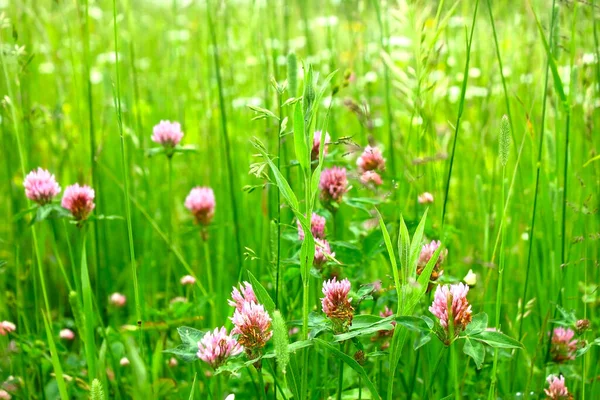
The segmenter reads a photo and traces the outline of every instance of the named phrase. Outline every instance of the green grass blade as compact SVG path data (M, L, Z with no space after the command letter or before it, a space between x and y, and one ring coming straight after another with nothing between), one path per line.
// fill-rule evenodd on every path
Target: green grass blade
M51 359L60 395L62 400L68 400L69 398L64 377L63 372L60 361L58 357L58 353L54 339L50 323L46 314L42 310L41 312L42 314L50 351Z

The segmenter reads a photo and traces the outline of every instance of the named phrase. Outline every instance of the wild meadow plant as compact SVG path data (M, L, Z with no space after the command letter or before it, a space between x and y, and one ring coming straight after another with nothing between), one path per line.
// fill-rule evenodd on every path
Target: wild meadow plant
M0 2L0 56L3 94L0 110L1 176L0 279L0 398L183 399L438 399L503 398L592 399L599 398L598 273L599 138L600 58L596 2L432 2L386 1L327 2L270 0L266 2L117 1L45 2Z

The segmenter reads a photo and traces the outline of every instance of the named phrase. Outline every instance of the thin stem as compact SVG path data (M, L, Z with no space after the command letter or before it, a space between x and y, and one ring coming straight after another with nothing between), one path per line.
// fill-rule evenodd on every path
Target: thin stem
M225 154L228 172L228 182L230 197L230 202L232 210L234 223L234 234L236 242L236 254L240 268L239 273L238 280L240 280L243 272L243 265L241 253L241 241L240 237L238 213L235 191L234 179L233 175L234 171L227 125L227 117L226 110L220 66L219 51L215 29L211 13L211 2L208 0L207 3L208 6L206 11L213 48L213 56L215 68L215 72L217 81L220 110L220 115L221 125L225 150Z
M469 39L467 43L467 49L466 60L463 78L459 107L453 140L452 150L451 154L450 163L446 180L445 192L443 205L442 218L442 226L444 226L449 192L450 181L452 173L453 167L460 124L463 112L467 85L470 60L470 56L471 48L476 21L476 18L479 4L479 0L477 0L475 6Z
M52 236L52 247L54 254L56 260L59 266L59 268L64 278L70 293L73 289L70 280L67 274L62 260L60 256L57 244L58 240L57 239L57 234L54 225L51 226Z
M83 37L83 49L84 67L83 71L86 84L86 94L88 117L90 158L91 180L96 192L96 203L98 203L97 212L100 208L100 202L102 192L98 178L96 160L95 160L97 148L95 135L94 114L93 94L90 70L90 51L89 22L89 0L84 0L84 9L85 17L82 25ZM95 283L96 297L101 298L101 294L100 283L107 280L107 269L100 267L99 225L94 222L94 245L95 269L97 278Z
M341 400L342 396L343 386L344 364L344 363L342 359L339 360L338 382L337 400ZM341 349L341 351L343 351L343 347L344 346L340 345Z
M561 271L564 273L565 264L567 261L565 250L566 236L566 216L568 196L568 171L569 155L568 157L570 134L570 110L566 109L567 113L565 125L565 140L564 157L563 180L564 189L563 190L562 222L561 227L562 230L561 235ZM562 305L562 295L559 295L559 305ZM560 290L559 293L563 293Z
M451 356L452 370L454 390L454 397L456 400L460 400L461 396L460 392L460 388L458 374L458 364L457 345L455 341L451 346Z
M259 398L262 399L266 399L266 396L265 385L262 370L262 368L256 368L257 372L259 384L258 383Z
M167 200L169 203L167 206L167 234L168 240L171 245L173 244L173 235L172 212L173 203L172 200L173 196L172 187L172 155L167 156L168 190ZM171 297L171 287L173 271L172 253L169 249L167 259L167 268L166 291L166 301L168 302Z
M215 296L217 294L214 292L213 279L213 273L211 260L210 253L210 247L207 239L204 239L203 242L205 261L206 273L207 275L208 291L211 296ZM211 318L212 326L216 326L216 312L211 312Z
M505 254L504 250L505 240L505 228L503 224L500 226L501 232L501 239L500 256L498 272L498 283L496 296L495 325L496 329L500 330L500 316L502 300L503 282L503 273L505 261ZM497 369L499 352L497 347L494 350L493 369L490 388L488 396L488 400L494 398L497 384ZM502 194L503 208L502 221L504 222L506 212L505 186L505 177L506 167L502 166L502 179L501 183L502 189Z
M136 315L138 328L142 327L142 320L141 307L138 284L132 222L129 192L129 184L126 159L126 152L122 117L120 83L119 60L118 34L117 11L117 0L113 0L113 18L115 47L114 51L115 57L116 86L115 88L114 99L117 116L120 138L121 163L123 178L123 185L125 197L125 203L127 227L129 247L131 272L136 306ZM142 329L139 329L140 349L143 354L144 351Z
M302 306L303 314L303 339L306 340L308 339L308 326L309 304L309 278L305 277L303 284L303 308ZM308 366L308 360L309 352L307 347L303 351L303 365L301 385L302 391L302 396L307 396Z
M275 302L276 308L279 308L280 271L281 243L281 191L277 189L277 249L276 272L276 287ZM277 167L280 172L281 170L281 134L283 117L282 100L282 94L278 92L278 101L279 119L277 135Z
M547 106L547 101L549 73L549 59L547 59L545 71L544 90L542 106L542 110L539 139L538 140L538 147L536 169L536 175L534 195L531 218L531 227L529 231L529 240L527 260L526 273L520 313L519 328L519 340L521 340L523 335L523 317L527 294L531 265L532 252L534 239L537 206L539 190L540 177L543 149L543 143L545 128L545 121ZM553 33L556 14L554 4L555 0L553 0L551 25L549 35L549 45L550 51L552 51L554 34ZM517 352L517 360L521 352Z
M393 119L392 115L391 98L390 90L391 84L390 73L389 68L385 62L384 65L385 95L387 124L388 130L388 139L390 151L389 150L390 164L390 169L392 173L393 179L400 181L396 174L396 169L395 158L393 130L392 123ZM374 0L373 3L375 8L380 34L380 45L383 51L389 54L389 35L387 26L384 22L380 9L379 0Z
M512 115L511 115L509 98L503 66L500 50L493 13L493 9L492 5L491 0L487 0L489 15L494 39L497 61L498 61L499 71L503 87L505 103L506 111L509 119L511 135L514 147L516 148L517 144L514 132L513 125Z

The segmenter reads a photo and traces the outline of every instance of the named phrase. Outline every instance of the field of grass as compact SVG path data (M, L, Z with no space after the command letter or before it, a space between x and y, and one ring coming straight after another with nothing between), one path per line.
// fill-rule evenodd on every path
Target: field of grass
M600 4L592 0L453 1L318 0L0 0L0 322L0 399L272 399L600 399L600 217ZM63 191L43 199L25 193L26 175L39 167L52 173ZM64 202L65 189L76 182L94 188L94 210L82 217ZM151 140L161 120L179 121L184 138L175 146ZM185 203L189 192L196 186L213 188L215 213ZM249 281L253 289L231 303L232 288ZM214 339L214 350L206 333L224 325L230 336ZM313 212L326 219L324 233L310 224ZM347 183L331 170L332 166L345 168Z

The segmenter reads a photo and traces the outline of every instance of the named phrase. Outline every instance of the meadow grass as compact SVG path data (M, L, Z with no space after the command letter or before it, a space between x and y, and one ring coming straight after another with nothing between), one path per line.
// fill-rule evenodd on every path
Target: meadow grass
M14 333L0 325L0 388L15 398L220 398L339 399L544 398L548 375L563 376L573 399L600 398L598 330L600 142L600 74L597 1L341 1L291 0L193 2L189 0L0 0L1 93L0 122L0 320L16 324ZM258 302L272 318L274 335L258 353L241 353L214 369L196 356L199 339L217 327L236 328L231 288L250 281ZM468 326L451 319L445 329L430 309L437 287L466 282L473 320ZM349 327L322 312L322 282L333 277L350 279L354 323ZM39 166L53 173L63 190L50 206L37 207L23 192L26 174ZM58 204L66 187L76 182L94 187L96 205L88 221L76 224ZM183 204L195 186L212 187L216 201L214 220L202 225ZM332 166L346 167L349 188L340 202L323 200L319 182ZM383 185L364 184L357 160L368 145L381 149L387 167L378 169ZM179 121L185 136L172 153L150 139L160 120ZM551 333L560 326L576 331L576 359L558 360ZM298 225L310 232L313 211L326 219L325 234L332 253L322 264L315 264L325 245L310 234L298 240ZM443 243L420 265L422 247L435 239ZM325 144L328 133L332 142L313 151L313 138ZM115 292L125 295L125 305L110 300ZM417 201L424 192L432 193L433 202ZM195 278L192 286L179 283L186 274ZM65 339L63 329L73 330L76 339ZM439 276L438 257L445 259ZM590 328L577 330L584 319Z

